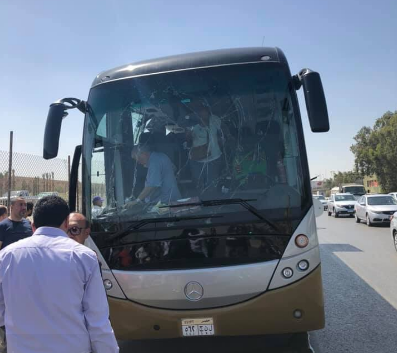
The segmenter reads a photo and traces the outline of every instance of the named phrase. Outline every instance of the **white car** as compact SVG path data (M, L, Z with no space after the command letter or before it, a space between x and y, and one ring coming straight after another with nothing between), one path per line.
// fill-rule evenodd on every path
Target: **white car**
M371 226L374 224L387 224L390 222L390 218L397 210L397 202L391 195L383 194L365 195L361 197L356 205L356 222L359 223L363 220L365 220L367 225Z
M328 207L328 202L324 196L322 195L313 195L313 198L315 198L319 200L323 206L324 207L324 211L326 211Z
M397 192L392 192L388 194L391 195L396 201L397 199Z
M348 215L353 218L355 211L356 199L352 194L348 193L337 193L332 195L328 201L328 216L334 215L335 218L337 218L341 215Z
M395 249L397 252L397 213L395 213L391 216L390 217L390 228L391 234Z

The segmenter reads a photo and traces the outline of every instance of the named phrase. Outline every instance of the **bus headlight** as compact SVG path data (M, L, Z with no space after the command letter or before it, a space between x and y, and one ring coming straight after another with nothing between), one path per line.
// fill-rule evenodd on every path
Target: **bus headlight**
M112 282L108 279L104 279L106 280L103 280L103 283L106 290L110 290L113 286Z
M299 234L295 239L295 243L299 248L303 248L307 246L309 243L309 239L306 235L302 234Z
M292 277L293 275L293 270L291 268L287 267L288 268L284 268L282 271L282 276L283 274L284 278L288 279Z
M303 315L303 314L301 310L297 309L298 310L295 310L293 314L296 319L301 319Z
M306 260L301 260L298 264L298 269L302 271L306 271L309 267L309 262Z

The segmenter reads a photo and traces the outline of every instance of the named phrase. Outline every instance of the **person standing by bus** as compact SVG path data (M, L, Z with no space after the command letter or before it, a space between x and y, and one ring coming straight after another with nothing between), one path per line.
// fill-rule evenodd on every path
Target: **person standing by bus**
M67 230L67 233L70 238L76 241L80 244L84 245L85 241L89 236L91 231L90 227L90 223L83 214L75 212L76 213L71 213L69 217L69 226Z
M6 206L2 205L0 205L0 222L1 222L8 217L8 211Z
M8 214L6 206L1 206L0 212L2 212L0 226L0 248L1 250L11 244L20 240L32 236L32 230L30 222L25 219L27 210L27 204L25 199L19 197L11 200L11 210L10 215L7 219ZM0 324L0 352L6 352L6 337L4 324Z
M109 310L105 291L100 274L96 255L92 250L69 238L66 232L69 227L69 207L63 199L57 196L47 196L37 202L33 215L33 236L10 245L0 252L0 325L6 326L8 350L12 352L25 352L36 353L47 352L68 353L72 352L117 353L119 349L109 319Z
M10 215L7 219L3 220L0 224L0 249L2 250L11 244L20 240L32 236L32 228L28 220L25 219L27 210L26 199L19 197L11 200L11 210Z
M33 202L29 202L31 201L27 202L27 211L25 219L26 218L31 224L33 220L33 218L32 213L33 215L33 209L34 205Z

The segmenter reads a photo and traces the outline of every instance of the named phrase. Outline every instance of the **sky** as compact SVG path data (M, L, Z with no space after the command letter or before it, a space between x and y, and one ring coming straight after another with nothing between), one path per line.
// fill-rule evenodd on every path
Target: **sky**
M387 111L397 111L397 0L366 1L350 0L318 1L311 0L289 1L247 0L243 1L205 0L196 1L116 0L70 0L64 4L48 0L1 0L0 5L0 66L2 70L0 82L0 151L9 149L9 131L14 131L14 151L38 155L42 154L44 128L49 105L58 98L71 97L87 99L92 81L99 72L136 61L177 54L206 50L241 47L266 46L282 48L287 57L293 75L305 67L320 72L326 96L331 128L328 133L315 134L310 131L302 89L298 94L302 116L311 176L331 177L331 171L348 171L354 167L354 157L350 150L354 136L362 126L370 126ZM82 140L83 114L73 110L64 121L62 128L59 155L62 159L73 154L74 148Z

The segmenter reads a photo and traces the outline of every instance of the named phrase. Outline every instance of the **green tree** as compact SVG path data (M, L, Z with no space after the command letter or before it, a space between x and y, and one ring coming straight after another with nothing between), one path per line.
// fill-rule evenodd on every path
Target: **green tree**
M343 184L353 183L357 183L362 184L362 177L360 177L359 173L352 171L342 172L338 171L334 176L333 181L333 187L335 186L339 186Z
M376 174L379 182L385 192L397 191L397 111L393 113L389 112L385 113L382 117L376 120L373 128L367 127L362 127L354 138L356 142L351 149L355 156L355 164L356 168L361 175L367 175Z
M350 171L344 172L338 171L338 172L334 174L333 178L326 179L324 180L324 184L325 188L329 190L333 188L333 187L340 186L344 184L353 183L362 184L363 180L361 176L358 172L354 171Z

